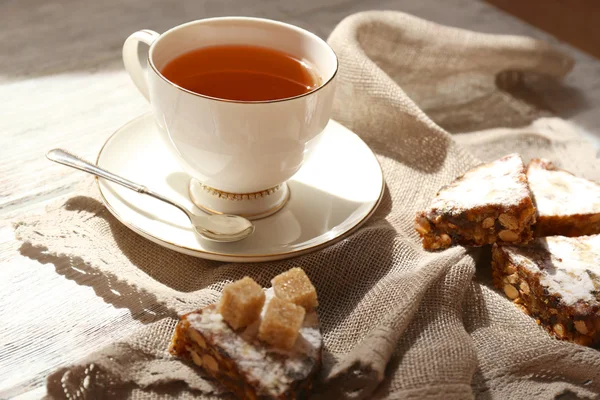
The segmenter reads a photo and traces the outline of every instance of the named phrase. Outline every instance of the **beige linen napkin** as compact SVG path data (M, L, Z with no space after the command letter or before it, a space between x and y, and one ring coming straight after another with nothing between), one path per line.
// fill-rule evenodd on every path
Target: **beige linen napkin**
M384 171L387 186L382 204L367 224L349 238L318 252L286 261L263 264L227 264L198 259L169 251L141 238L116 221L97 199L95 186L51 210L45 215L20 222L16 234L31 250L51 254L56 262L69 258L71 263L97 273L99 295L113 287L125 294L118 305L133 310L152 309L155 314L140 331L76 364L55 371L47 380L51 398L185 398L218 396L221 390L184 363L170 357L166 350L178 314L212 303L225 283L248 274L267 287L272 276L297 265L303 267L317 287L325 345L323 370L315 391L317 399L401 398L549 398L565 392L593 398L600 393L600 353L596 350L558 341L548 335L489 284L490 248L468 249L457 247L433 254L423 251L413 225L415 212L426 205L439 188L480 161L491 160L516 150L527 159L534 156L548 157L564 167L591 179L600 179L594 151L569 124L542 110L527 90L527 81L540 75L559 79L571 69L572 61L545 44L528 38L483 34L445 27L398 12L367 12L350 16L340 23L328 40L341 60L334 118L360 135L376 153Z

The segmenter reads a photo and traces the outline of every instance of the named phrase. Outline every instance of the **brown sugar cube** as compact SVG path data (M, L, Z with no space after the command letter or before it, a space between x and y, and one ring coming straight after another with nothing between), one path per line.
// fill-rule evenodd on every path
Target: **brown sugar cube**
M295 343L304 320L305 312L304 308L273 296L267 307L266 311L259 328L258 338L264 342L279 349L289 350L293 347Z
M271 282L274 290L275 296L282 299L303 307L307 312L318 306L317 294L315 289L305 272L300 268L293 268L273 278Z
M224 320L235 330L249 325L259 318L265 299L265 295L263 290L259 284L249 277L245 277L235 282L225 285L218 308L219 313L222 315Z

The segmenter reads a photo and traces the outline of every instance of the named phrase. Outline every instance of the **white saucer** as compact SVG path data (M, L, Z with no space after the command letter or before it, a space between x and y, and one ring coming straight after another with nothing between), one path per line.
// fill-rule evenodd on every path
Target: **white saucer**
M266 218L254 221L257 230L248 238L234 243L217 243L204 240L195 234L187 217L174 207L102 179L98 179L99 189L105 205L118 220L145 238L170 249L186 254L213 260L233 262L258 262L284 259L314 251L341 239L363 224L374 212L382 197L384 186L383 176L379 163L371 150L358 136L335 121L330 121L317 147L296 175L287 182L290 192L289 201L280 211ZM174 200L198 213L203 212L193 206L188 196L189 175L185 173L171 153L164 148L164 143L150 113L133 120L115 132L107 141L99 153L97 162L99 166L149 188Z

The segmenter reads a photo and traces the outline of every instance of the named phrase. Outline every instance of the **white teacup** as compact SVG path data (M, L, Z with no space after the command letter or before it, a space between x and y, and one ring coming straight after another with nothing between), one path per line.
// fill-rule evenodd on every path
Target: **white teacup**
M290 194L285 182L297 172L329 121L334 93L335 80L338 64L336 55L326 42L310 32L288 24L265 19L238 17L224 17L194 21L173 28L161 34L148 30L135 31L123 44L123 58L125 67L140 92L150 101L156 122L192 179L190 186L190 197L197 206L212 213L230 213L256 218L267 216L280 209ZM318 86L308 93L293 97L267 101L235 101L210 97L187 90L169 81L160 72L169 61L182 54L202 47L234 44L254 45L282 51L313 66L318 74ZM144 69L138 57L137 48L140 41L149 45L148 68Z

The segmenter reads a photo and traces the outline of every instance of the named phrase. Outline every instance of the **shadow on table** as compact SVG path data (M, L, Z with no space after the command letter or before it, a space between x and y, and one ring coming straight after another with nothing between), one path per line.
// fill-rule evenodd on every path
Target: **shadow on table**
M151 323L166 317L177 318L176 312L162 305L153 294L146 291L142 291L110 274L106 274L91 266L80 258L59 256L48 254L47 249L35 247L28 243L24 243L19 249L21 254L43 264L53 264L58 274L83 286L91 287L99 297L116 308L125 308L129 309L133 318L145 324Z
M188 308L193 306L194 292L208 288L219 290L227 282L248 275L267 288L272 277L294 266L301 266L315 283L320 297L322 326L325 333L334 328L338 321L343 321L345 316L353 312L357 304L393 265L393 243L397 232L384 218L390 213L392 201L386 186L381 204L372 217L359 230L343 240L320 251L285 261L245 264L212 261L181 254L144 239L114 218L99 201L88 197L78 197L70 199L65 206L67 210L78 212L88 212L106 223L118 247L130 263L140 270L142 279L151 279L174 290L174 300L185 304ZM134 282L129 283L115 275L107 274L92 264L98 260L87 260L47 254L46 250L24 244L21 248L21 254L43 263L52 263L58 273L79 284L92 287L98 296L118 308L129 308L133 315L145 323L168 316L175 316L176 312L160 302L154 294ZM110 251L109 247L102 251Z

